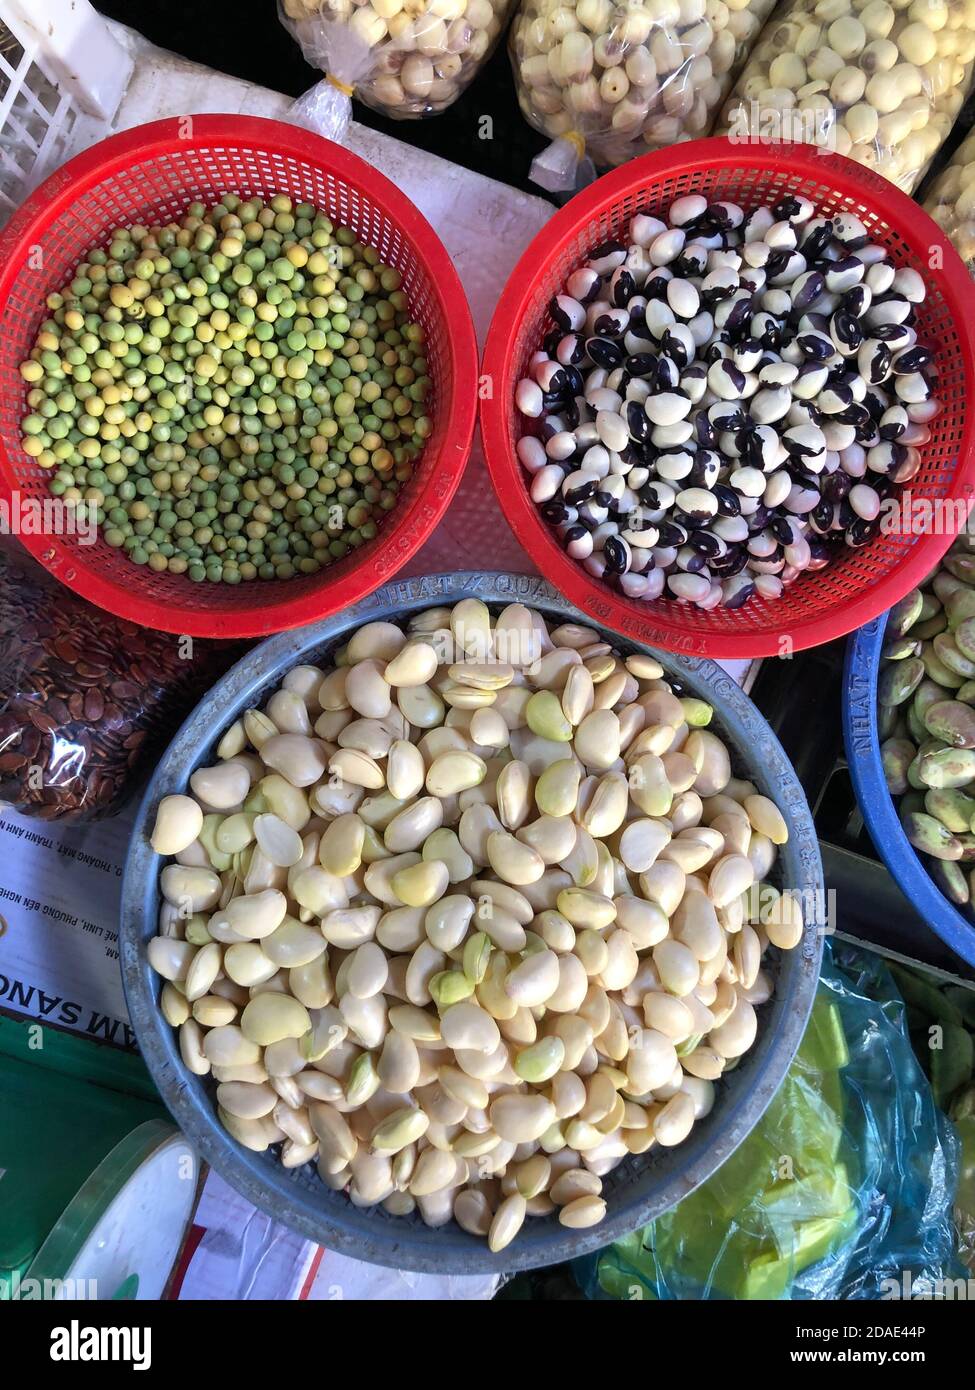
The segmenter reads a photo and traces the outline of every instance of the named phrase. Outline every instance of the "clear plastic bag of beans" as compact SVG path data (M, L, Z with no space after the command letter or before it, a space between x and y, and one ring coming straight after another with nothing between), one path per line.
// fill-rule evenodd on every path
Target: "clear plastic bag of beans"
M648 0L643 4L610 0L524 0L511 27L510 49L520 106L528 122L554 141L533 163L532 179L552 191L575 188L583 154L600 166L616 166L642 153L707 134L738 71L773 7L773 0Z
M956 151L954 155L932 186L924 205L926 210L951 240L975 278L975 130L973 130Z
M514 0L279 0L279 16L299 43L306 61L325 72L325 79L300 97L289 112L292 120L328 138L342 142L350 120L352 95L373 109L395 119L421 118L443 112L465 89L494 48Z
M975 0L783 0L760 37L725 109L718 130L742 138L802 141L848 156L884 175L907 192L912 192L950 130L970 89L975 48Z
M7 546L0 548L0 804L45 820L90 821L116 813L200 696L245 650L244 644L207 642L148 630L115 618L75 597L26 556Z

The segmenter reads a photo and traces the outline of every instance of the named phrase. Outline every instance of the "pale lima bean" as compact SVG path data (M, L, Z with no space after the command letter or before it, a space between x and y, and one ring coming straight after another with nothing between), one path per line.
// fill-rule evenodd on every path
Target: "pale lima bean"
M501 880L512 885L519 886L531 884L541 878L545 870L545 864L540 854L529 845L524 844L507 831L496 831L487 836L487 857L491 867Z
M521 961L508 972L505 982L505 993L521 1007L532 1008L545 1004L558 988L560 981L559 960L555 953L547 949L524 955Z
M582 1196L563 1206L559 1212L559 1223L574 1229L583 1229L597 1224L604 1219L607 1207L605 1202L600 1196Z
M804 934L800 899L765 882L788 832L784 816L752 783L730 779L730 751L712 728L709 702L671 693L658 662L637 652L623 661L598 632L569 623L549 634L536 613L515 603L497 621L479 600L423 614L408 639L395 624L371 623L352 636L334 671L298 667L260 711L247 710L219 744L222 761L192 773L189 793L161 799L151 837L156 852L177 856L162 868L158 934L146 943L148 961L164 981L160 1005L189 1073L215 1076L218 1115L233 1139L258 1152L277 1146L287 1168L315 1161L322 1181L360 1206L377 1205L439 1226L450 1220L502 1250L523 1221L558 1210L563 1224L582 1230L603 1216L601 1177L629 1155L678 1144L714 1102L715 1082L753 1044L772 980L761 967L763 945L790 950Z
M196 840L203 826L203 811L197 801L187 796L173 795L162 798L158 806L155 825L151 839L152 848L160 855L175 855L187 848Z
M502 1250L514 1239L524 1222L527 1208L526 1199L519 1193L514 1193L503 1200L499 1205L491 1223L488 1236L489 1249L496 1253Z
M447 1009L441 1020L441 1037L450 1048L485 1053L491 1053L500 1044L500 1035L497 1024L491 1015L474 1003L462 1001Z
M289 734L276 734L265 741L259 753L266 766L279 773L295 787L305 787L317 782L324 774L327 763L326 749L321 741L301 735Z

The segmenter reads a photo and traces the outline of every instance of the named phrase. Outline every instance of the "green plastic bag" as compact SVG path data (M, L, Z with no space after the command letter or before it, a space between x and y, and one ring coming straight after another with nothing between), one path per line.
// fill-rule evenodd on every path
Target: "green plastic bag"
M908 1039L904 1006L890 973L877 956L828 941L820 985L805 1037L783 1085L756 1129L716 1174L670 1212L603 1251L574 1263L575 1276L589 1297L623 1299L881 1299L903 1295L906 1271L915 1293L960 1274L952 1216L959 1166L959 1144L951 1124L937 1106Z

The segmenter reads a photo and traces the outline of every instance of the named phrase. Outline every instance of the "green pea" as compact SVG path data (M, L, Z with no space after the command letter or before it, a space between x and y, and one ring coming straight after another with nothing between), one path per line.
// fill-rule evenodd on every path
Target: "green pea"
M377 252L306 204L294 209L288 198L246 202L229 192L218 205L191 204L178 232L171 227L118 229L105 247L95 248L64 290L48 294L42 332L55 341L36 346L22 374L30 387L21 428L27 451L55 465L47 481L53 495L90 502L112 546L154 572L184 574L194 582L238 582L311 573L374 537L374 516L391 508L432 425L423 408L430 386L421 330L409 320L399 274L382 265ZM328 515L335 499L342 505L340 522Z

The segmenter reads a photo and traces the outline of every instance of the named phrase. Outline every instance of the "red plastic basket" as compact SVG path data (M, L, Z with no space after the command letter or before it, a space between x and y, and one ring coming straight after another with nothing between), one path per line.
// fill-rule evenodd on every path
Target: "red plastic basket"
M25 410L25 388L17 367L29 354L45 311L45 296L63 285L81 259L118 225L177 218L192 201L216 202L227 191L256 197L282 193L320 206L335 221L350 227L401 273L412 314L425 330L433 389L430 406L434 427L411 481L373 542L319 573L284 581L253 581L235 587L203 583L138 567L103 542L84 547L69 535L22 535L22 541L53 574L77 593L117 615L153 628L197 636L256 637L324 618L361 599L393 575L432 533L455 491L468 459L476 416L477 347L466 297L450 258L428 222L390 181L347 150L287 123L232 115L202 115L155 122L107 139L63 166L37 189L0 237L0 497L49 497L45 472L21 449L19 425Z
M918 316L918 334L937 348L938 392L944 408L931 426L931 440L921 449L922 467L909 486L914 499L971 499L975 494L972 393L975 370L975 288L954 248L926 213L890 182L848 159L800 145L768 146L711 138L643 157L604 177L571 200L537 235L518 263L500 299L489 332L482 369L494 392L481 403L480 420L488 468L510 525L542 573L577 606L618 631L660 648L713 657L738 658L783 654L845 635L886 610L924 577L950 545L951 534L879 535L863 549L847 549L826 569L802 576L774 602L752 599L740 609L706 611L672 600L642 602L619 595L567 556L531 500L515 446L525 427L514 407L514 389L549 327L548 301L594 245L624 232L636 211L660 212L676 198L694 192L752 207L793 192L811 199L824 214L850 212L864 221L873 241L886 246L894 263L913 266L924 276L928 294Z

